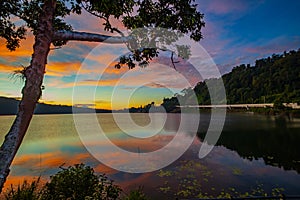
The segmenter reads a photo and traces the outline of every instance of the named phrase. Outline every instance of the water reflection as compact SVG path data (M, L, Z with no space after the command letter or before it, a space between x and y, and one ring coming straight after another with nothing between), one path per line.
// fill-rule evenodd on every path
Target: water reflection
M251 160L255 159L256 160L262 158L266 164L278 167L281 167L286 170L295 170L300 174L300 125L297 119L292 120L284 117L270 117L266 118L261 116L241 115L243 114L235 115L233 114L228 116L222 133L216 145L227 147L225 148L236 151L241 157ZM205 124L202 126L198 133L198 137L202 140L205 135Z
M198 139L194 140L193 144L181 158L161 171L141 174L133 174L116 171L102 164L91 155L82 144L76 131L71 115L50 115L34 116L33 120L23 143L12 166L12 170L5 187L19 183L25 178L29 180L41 175L44 181L57 172L61 165L67 166L79 163L84 163L93 167L98 172L105 173L124 189L128 190L142 185L147 193L155 199L174 199L179 191L186 191L189 186L185 181L192 181L195 185L189 197L194 197L200 191L215 194L225 188L235 188L240 191L249 191L259 183L264 183L264 190L270 190L275 187L284 187L287 194L297 194L300 189L299 160L300 125L299 121L279 121L274 118L262 116L253 116L241 114L229 114L222 134L217 145L209 155L201 160L197 158L201 143ZM156 150L169 143L174 136L170 133L178 131L180 121L180 116L176 114L169 114L163 131L160 135L151 137L147 139L138 139L124 135L115 125L110 114L99 114L99 122L105 124L105 129L110 139L121 148L137 152L146 152ZM6 133L14 117L0 116L0 134ZM201 141L209 123L209 115L204 113L201 117L200 129L198 135ZM120 157L114 152L103 152L115 162L121 165L131 161ZM147 117L141 114L132 116L142 124L147 124ZM90 145L103 145L100 143L91 141ZM281 170L280 165L285 169L293 169L289 171ZM195 135L187 129L188 134Z

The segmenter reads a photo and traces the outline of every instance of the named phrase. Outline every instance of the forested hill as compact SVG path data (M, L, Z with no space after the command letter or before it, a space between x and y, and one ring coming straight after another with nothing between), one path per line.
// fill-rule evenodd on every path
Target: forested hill
M270 57L260 59L255 61L255 65L253 66L243 64L239 66L234 67L231 72L222 76L226 91L228 104L253 103L270 103L281 102L292 103L290 102L300 103L300 49L297 51L284 52L282 55L274 54ZM176 97L169 98L165 98L162 105L170 112L178 103L177 97L188 100L193 89L197 96L199 104L210 104L210 97L205 82L199 82L192 90L191 88L183 90L183 94Z
M60 105L53 105L41 103L38 103L35 110L35 114L71 114L72 112L72 106ZM17 112L19 101L13 98L1 97L0 98L0 115L15 115ZM76 112L85 113L89 113L94 112L94 110L89 108L86 108L76 107ZM111 112L110 110L98 109L95 111L98 113L104 113Z

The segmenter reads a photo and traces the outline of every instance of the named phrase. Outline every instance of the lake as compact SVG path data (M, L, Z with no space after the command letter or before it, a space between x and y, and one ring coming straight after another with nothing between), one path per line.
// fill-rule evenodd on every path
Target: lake
M31 180L41 175L43 181L47 181L49 177L59 171L59 167L65 167L78 163L84 163L93 167L97 173L104 173L122 187L125 193L141 186L147 195L153 198L167 199L201 197L213 195L228 194L235 196L242 194L262 195L266 193L270 195L281 193L288 195L300 195L300 119L291 119L242 113L227 113L225 125L216 146L206 157L199 159L198 154L209 123L210 117L209 113L201 113L200 128L192 133L188 126L181 128L179 126L181 121L180 114L163 114L155 113L154 125L149 127L150 119L147 114L130 114L133 121L141 127L137 128L127 124L128 115L116 113L130 135L125 133L119 128L111 114L97 114L96 117L106 135L113 144L126 151L134 153L135 157L127 157L106 146L101 140L95 139L99 136L90 128L94 125L88 123L90 114L77 114L88 122L81 124L90 141L82 141L82 131L79 136L72 115L35 115L18 153L13 163L6 187L12 184L17 184L25 180ZM163 164L169 157L161 156L149 157L149 162L139 162L139 156L159 150L171 143L179 129L184 133L176 144L168 150L171 156L179 155L185 139L193 138L191 144L184 154L169 165L161 169L145 173L132 173L120 171L107 166L111 165L134 172L135 167L158 167L152 163L158 161ZM1 144L15 116L0 116L0 137ZM101 155L106 165L96 159L98 155L91 155L91 148L96 146L101 148ZM163 125L156 135L153 134L154 128ZM193 114L188 114L193 118Z

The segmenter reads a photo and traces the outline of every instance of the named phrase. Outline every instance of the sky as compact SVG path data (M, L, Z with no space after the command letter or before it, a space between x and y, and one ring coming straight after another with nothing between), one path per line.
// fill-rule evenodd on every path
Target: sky
M163 57L158 58L146 68L137 67L131 71L125 68L118 70L114 68L114 64L119 56L126 54L129 50L123 45L112 45L84 42L71 42L59 49L51 50L46 68L46 72L43 84L45 88L40 102L55 104L61 104L111 109L119 109L143 105L153 102L160 104L163 98L172 96L187 87L191 87L207 76L197 73L197 66L193 63L186 62L182 60L176 64L176 71L172 66L169 58ZM197 0L198 10L204 14L204 20L206 24L202 31L204 38L194 46L198 47L195 53L203 55L216 65L218 70L217 74L229 73L233 67L242 64L254 64L255 60L285 51L300 49L300 1L294 0L281 1L277 0ZM14 70L19 69L23 66L28 66L32 52L33 36L29 34L26 40L21 42L21 48L12 53L5 48L4 40L0 40L0 96L15 97L20 97L23 83L20 77L13 74ZM101 22L94 17L84 13L80 16L70 16L65 20L73 25L74 30L108 34L102 30ZM115 25L122 30L122 25L115 20Z

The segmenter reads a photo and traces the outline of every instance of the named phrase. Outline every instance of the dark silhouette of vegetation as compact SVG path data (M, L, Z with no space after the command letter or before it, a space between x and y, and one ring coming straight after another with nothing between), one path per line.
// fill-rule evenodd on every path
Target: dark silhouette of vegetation
M152 113L156 112L154 113L164 112L164 108L161 106L156 106L154 102L152 102L148 104L147 105L138 107L139 108L133 107L132 107L128 109L121 110L118 112L122 112L126 111L125 112L129 111L131 113L147 113L152 112Z
M111 111L112 110L100 109L94 109L82 107L75 107L64 105L54 105L42 103L37 103L34 113L35 114L71 114L73 113L72 109L76 109L76 113L94 113L92 112L101 113L110 113ZM0 115L15 115L17 112L17 105L19 104L19 100L13 99L15 98L0 97Z
M16 189L15 189L12 184L11 187L5 195L5 199L8 200L37 200L41 199L42 193L41 189L39 188L40 178L37 178L39 179L33 181L30 183L25 180L24 181L21 185L20 183Z
M131 192L127 195L129 196L124 197L124 200L150 200L150 198L149 198L144 194L143 189L144 188L140 187L138 189L130 191Z
M284 52L282 55L274 54L270 57L260 59L255 61L255 65L253 66L243 64L239 66L234 67L231 72L222 76L226 91L227 99L227 104L256 103L275 103L276 108L282 108L282 103L300 103L300 49L297 51L293 50L289 52ZM188 101L194 91L197 96L199 105L206 105L210 104L210 97L208 89L206 85L208 81L214 81L214 79L210 79L199 83L193 88L184 89L183 94L177 94L173 97L164 99L162 104L168 112L172 112L179 104L178 98L181 102ZM218 90L217 85L215 90Z
M56 199L64 200L114 200L118 199L129 200L147 200L149 199L144 193L141 187L137 189L130 191L128 195L121 195L122 190L119 186L115 185L112 180L109 180L104 174L96 175L92 168L83 164L74 164L76 165L63 169L54 175L50 177L50 181L43 185L40 182L40 178L29 183L26 180L15 188L12 184L10 190L9 188L5 194L5 200L58 200Z
M146 200L148 199L143 192L141 188L134 190L130 191L128 195L122 196L121 193L122 192L121 188L113 183L113 181L108 179L104 174L96 175L92 168L83 164L76 164L60 171L54 175L50 177L50 181L45 184L46 185L41 185L40 178L31 182L31 183L25 181L15 189L13 186L6 192L5 197L6 200L57 200L57 199L64 200L114 200L118 199L131 200Z
M144 106L141 106L137 108L133 107L129 108L129 112L134 113L148 113L152 106L153 108L154 106L154 102L151 102L151 103Z
M103 174L97 176L94 171L91 167L81 164L77 164L73 166L63 170L51 177L49 182L45 186L43 195L43 199L48 200L54 200L58 198L63 199L85 200L88 199L104 199L111 200L116 199L120 196L121 189L110 180Z
M178 97L173 97L169 98L165 98L163 99L163 103L161 104L165 109L168 112L175 112L177 107L175 106L179 106L179 102L177 98Z

